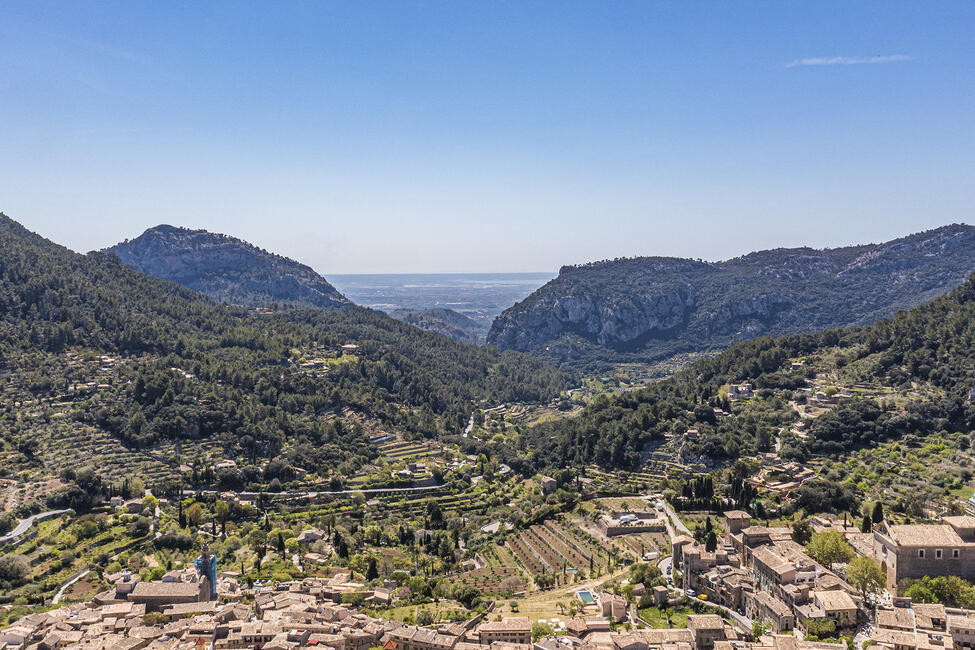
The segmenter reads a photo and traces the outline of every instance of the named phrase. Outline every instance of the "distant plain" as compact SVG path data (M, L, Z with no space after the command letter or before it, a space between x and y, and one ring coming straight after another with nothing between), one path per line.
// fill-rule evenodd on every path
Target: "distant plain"
M398 309L423 309L442 308L451 309L489 326L492 320L505 309L528 296L532 292L555 277L555 273L541 272L537 273L409 274L328 274L327 279L348 298L362 306L386 312Z

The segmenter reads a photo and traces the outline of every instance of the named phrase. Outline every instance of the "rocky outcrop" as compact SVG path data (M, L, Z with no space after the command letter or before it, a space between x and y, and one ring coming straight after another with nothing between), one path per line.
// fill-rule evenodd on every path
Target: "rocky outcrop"
M146 231L135 239L126 241L104 250L118 256L122 262L138 270L182 285L221 301L246 306L265 306L272 303L329 309L351 305L350 301L310 267L284 257L270 253L241 240L224 235L164 225L159 225Z
M655 361L680 353L712 352L747 338L810 331L875 322L899 309L921 304L960 285L975 268L975 228L965 225L952 225L885 243L823 250L804 248L763 251L715 264L672 258L632 258L562 268L558 277L500 315L492 325L486 341L502 349L520 350L561 362L582 363L615 363L623 361Z
M546 340L555 338L564 333L572 333L604 346L623 346L650 333L673 333L686 326L688 313L694 306L694 292L689 286L658 294L645 296L557 295L525 312L517 327L504 327L511 321L503 316L496 319L489 334L489 342L502 348L523 351L533 351L540 337Z

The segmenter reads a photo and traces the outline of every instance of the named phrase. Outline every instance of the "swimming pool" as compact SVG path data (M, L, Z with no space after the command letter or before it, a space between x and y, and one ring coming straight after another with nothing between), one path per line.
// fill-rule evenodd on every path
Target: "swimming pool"
M581 591L576 594L579 599L585 604L591 604L595 602L595 599L592 593L588 591Z

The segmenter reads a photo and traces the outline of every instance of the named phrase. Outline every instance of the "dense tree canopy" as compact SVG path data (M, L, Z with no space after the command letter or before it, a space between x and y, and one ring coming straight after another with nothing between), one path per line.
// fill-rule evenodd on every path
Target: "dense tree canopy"
M394 426L418 436L433 437L462 430L473 408L486 404L550 399L571 385L567 375L523 354L460 344L368 310L350 307L327 312L313 309L267 313L219 304L190 290L134 271L109 254L79 255L37 236L0 214L0 368L18 397L53 397L74 399L71 416L81 423L104 429L133 447L146 447L166 439L216 438L239 455L252 458L277 456L288 440L295 464L322 466L353 460L353 466L367 461L371 452L363 429L345 417L349 412ZM118 356L110 385L88 389L84 396L73 389L76 384L95 383L89 366L67 364L65 353ZM30 452L29 428L36 424L7 409L0 417ZM297 364L309 350L324 358L325 370L305 373ZM349 342L357 346L353 354L341 350Z

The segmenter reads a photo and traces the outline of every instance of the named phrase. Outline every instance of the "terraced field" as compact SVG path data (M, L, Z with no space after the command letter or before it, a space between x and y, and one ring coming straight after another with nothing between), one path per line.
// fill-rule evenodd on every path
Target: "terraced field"
M598 567L602 570L608 569L608 561L605 547L602 543L575 523L569 523L551 522L553 533L566 540L567 544L575 548L577 552L586 557L592 557L594 569Z
M482 551L479 555L482 561L484 567L518 567L517 562L511 552L506 546L498 544L493 544Z
M484 556L489 566L520 566L533 575L544 573L559 573L564 570L604 571L608 569L609 561L606 550L597 539L574 524L548 520L507 539L506 547L498 547ZM636 556L639 549L639 539L633 548L621 544L617 549L621 554ZM644 542L650 550L657 550L647 538Z
M661 533L640 533L625 536L618 538L630 548L640 557L649 552L656 552L665 554L670 552L669 543L665 534Z
M560 555L570 567L581 568L588 568L591 556L580 551L580 549L567 540L564 535L559 533L555 527L554 522L549 521L543 525L533 527L534 532Z
M77 469L91 467L104 476L115 478L132 474L140 475L148 484L177 476L175 469L147 452L128 448L109 434L96 428L81 426L74 423L57 423L38 438L38 459L56 476L65 468Z
M620 511L643 511L649 502L639 497L612 497L598 500L602 505L611 510Z
M519 568L512 567L486 567L459 574L452 581L475 587L485 594L497 594L502 593L502 582L508 587L506 581L510 580L514 588L504 590L514 593L525 591L529 586L530 582Z
M507 544L514 556L523 567L532 575L539 575L545 573L553 573L554 567L548 565L532 552L531 548L524 540L524 532L522 534L508 539Z
M390 461L403 460L427 456L436 453L434 449L423 443L406 441L397 441L383 444L379 447L380 454L386 459Z

